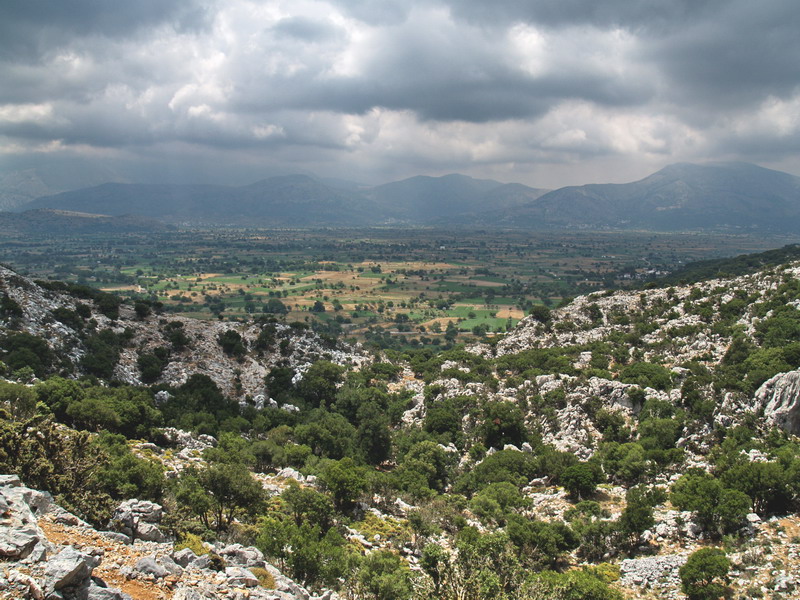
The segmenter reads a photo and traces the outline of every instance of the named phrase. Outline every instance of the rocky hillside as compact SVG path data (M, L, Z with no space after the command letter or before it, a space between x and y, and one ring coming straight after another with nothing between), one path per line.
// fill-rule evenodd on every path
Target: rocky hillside
M524 432L536 432L547 446L602 466L606 478L622 486L604 488L602 506L617 512L632 483L648 480L666 492L691 468L725 479L721 456L737 464L740 476L751 468L779 470L778 447L758 441L762 436L796 440L800 427L800 262L741 277L703 281L694 285L631 291L602 292L580 297L560 309L536 311L496 344L481 344L414 366L397 386L415 393L413 406L403 415L406 424L434 431L449 431L441 422L445 410L463 414L460 434L451 429L448 439L458 442L461 436L486 436L486 418L494 418L500 439L487 444L489 454L523 451L536 454ZM640 539L645 556L620 561L623 587L632 590L633 597L680 597L678 570L690 553L716 538L698 524L698 514L675 501L655 506L654 521ZM800 537L796 536L798 518L783 511L747 515L753 530L738 533L737 597L797 598L798 583L787 564L797 565ZM552 487L558 480L554 474L530 481L523 491L534 504L536 517L557 518L568 515L567 495ZM486 460L476 462L475 448L450 445L465 472L476 472ZM765 487L763 505L775 503L781 484L750 483ZM720 445L721 440L746 432L745 439ZM770 554L770 540L780 543L780 556Z
M263 404L270 397L264 382L266 374L278 364L301 374L314 362L323 358L338 364L355 367L368 361L367 355L358 348L324 340L301 325L293 326L277 323L206 322L160 314L145 303L134 306L119 303L116 297L78 286L51 285L47 288L0 266L0 295L4 301L0 316L0 325L5 326L13 341L16 332L26 333L46 341L47 349L36 364L37 376L55 372L72 376L91 375L132 385L153 384L181 386L194 374L207 375L228 396ZM4 360L12 367L23 364L27 353L21 337L15 344L23 346Z
M676 406L685 406L687 391L707 404L706 420L687 423L687 432L710 434L714 423L728 427L757 415L762 427L778 426L792 435L799 435L800 399L797 386L800 358L796 353L800 339L800 262L738 278L710 280L692 285L634 291L599 292L574 299L567 306L524 318L514 330L492 345L478 344L468 348L469 353L440 360L441 373L424 373L426 380L409 377L404 385L417 393L415 407L406 414L407 422L422 422L425 415L424 388L438 390L432 402L463 396L516 403L538 397L546 416L530 409L526 416L528 427L542 428L546 439L562 449L589 459L603 438L595 419L597 410L612 410L628 420L634 419L648 399Z
M203 599L260 600L331 600L332 591L316 597L288 578L266 561L258 549L235 544L200 545L197 554L190 548L177 549L158 528L162 518L162 507L151 502L134 500L124 502L117 508L109 525L113 530L97 530L56 504L50 494L24 487L17 476L0 475L0 598L7 600L31 599L36 600L199 600Z
M2 272L3 359L9 381L0 382L0 468L43 490L94 527L52 506L49 496L25 490L12 478L1 480L7 523L0 546L5 597L37 597L63 589L62 597L119 598L289 598L321 595L373 599L508 600L662 598L800 598L800 262L736 277L671 287L593 293L551 310L539 305L506 337L466 348L387 353L377 357L324 340L297 325L190 321L154 314L156 306L125 306L83 289L31 282L9 271ZM110 388L54 375L90 374L116 383Z

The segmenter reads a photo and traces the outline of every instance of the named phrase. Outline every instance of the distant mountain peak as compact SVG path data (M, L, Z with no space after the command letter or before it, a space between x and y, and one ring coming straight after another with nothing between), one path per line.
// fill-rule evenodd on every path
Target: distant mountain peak
M768 231L781 232L800 231L800 178L747 163L716 163L708 164L674 163L642 179L626 184L595 184L562 188L544 195L534 202L509 211L497 220L502 223L541 228L635 229L671 231L691 230Z

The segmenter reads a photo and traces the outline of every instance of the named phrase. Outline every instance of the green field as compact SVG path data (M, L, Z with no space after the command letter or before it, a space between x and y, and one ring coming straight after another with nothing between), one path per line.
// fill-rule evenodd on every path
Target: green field
M557 305L562 299L604 288L640 285L656 273L670 272L690 261L741 254L776 247L794 240L748 236L601 232L537 233L476 231L456 233L436 230L292 231L218 230L183 230L171 233L10 239L0 242L0 259L27 274L89 284L129 297L162 303L166 311L202 319L249 319L263 314L269 303L281 302L288 312L268 315L289 321L307 321L323 332L384 345L419 345L446 337L448 323L459 340L501 332L521 319L533 304Z

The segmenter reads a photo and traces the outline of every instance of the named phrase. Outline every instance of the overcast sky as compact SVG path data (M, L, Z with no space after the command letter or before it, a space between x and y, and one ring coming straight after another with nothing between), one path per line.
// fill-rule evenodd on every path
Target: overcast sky
M278 172L307 172L376 184L417 174L438 175L455 172L542 187L636 180L670 163L741 160L800 174L800 2L796 0L379 0L131 0L7 0L0 3L0 170L41 165L93 164L134 180L247 183Z

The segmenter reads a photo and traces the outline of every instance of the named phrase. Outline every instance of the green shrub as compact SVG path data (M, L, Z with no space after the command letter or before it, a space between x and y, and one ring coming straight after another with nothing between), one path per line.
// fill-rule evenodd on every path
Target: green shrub
M210 551L203 542L200 536L189 532L181 533L179 540L174 544L174 551L177 552L187 548L193 552L198 556L204 555L210 553Z
M597 464L580 463L566 468L560 478L561 483L567 491L571 498L579 500L594 494L596 487L602 480L602 472Z
M16 371L25 367L31 367L38 378L44 376L52 367L55 357L44 339L27 333L12 333L0 340L0 347L5 353L3 359L9 371Z
M218 341L224 353L229 356L236 358L242 358L246 352L246 342L239 333L234 330L229 329L218 336Z
M259 567L250 568L250 572L259 580L259 584L262 588L270 590L275 588L276 583L274 578L270 572L263 568Z
M524 599L532 600L622 600L623 596L620 592L609 587L607 583L592 570L574 570L563 573L558 573L551 571L545 571L530 577L523 587Z
M456 482L454 492L472 494L493 483L507 481L521 488L539 473L539 462L533 454L511 450L502 450L488 456L472 470L465 473Z
M665 390L672 386L672 376L670 371L664 367L660 365L644 362L637 362L626 366L620 373L620 381L627 383L636 384L642 387L649 387L660 390Z
M711 532L721 534L734 531L740 527L751 508L750 497L738 490L725 488L721 482L709 474L698 470L690 470L674 483L671 490L670 499L673 504L682 510L689 510L695 512L698 523Z
M112 379L114 368L118 362L123 341L122 337L110 329L105 329L86 338L85 342L86 352L81 362L82 368L89 374L107 380Z

